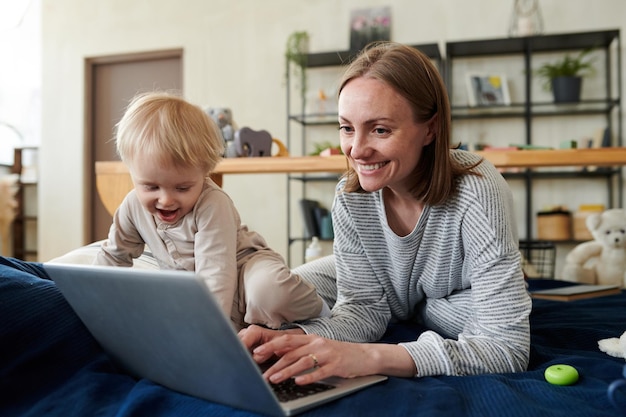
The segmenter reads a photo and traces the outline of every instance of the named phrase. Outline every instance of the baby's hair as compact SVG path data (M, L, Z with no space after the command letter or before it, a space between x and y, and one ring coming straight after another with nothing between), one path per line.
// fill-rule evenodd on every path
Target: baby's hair
M207 175L211 173L223 155L224 147L222 136L215 123L201 108L188 102L181 97L167 92L150 92L139 94L132 99L117 127L116 142L117 152L125 164L131 166L137 154L149 155L158 165L190 166L204 169Z

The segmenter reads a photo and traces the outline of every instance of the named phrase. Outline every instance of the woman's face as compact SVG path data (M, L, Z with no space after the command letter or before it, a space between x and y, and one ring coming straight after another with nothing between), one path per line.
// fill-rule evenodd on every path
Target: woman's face
M338 102L341 147L349 162L357 174L362 188L366 191L372 192L388 187L397 192L407 192L415 181L410 176L420 159L423 147L429 144L434 138L434 119L424 123L415 123L410 105L407 100L386 84L376 79L361 77L349 81L341 91Z

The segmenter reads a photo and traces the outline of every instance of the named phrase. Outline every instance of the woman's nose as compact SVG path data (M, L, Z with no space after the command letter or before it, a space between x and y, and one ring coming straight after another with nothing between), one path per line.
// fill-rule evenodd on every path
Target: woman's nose
M369 151L369 147L366 135L356 132L355 133L351 144L350 155L354 158L359 158L367 155Z

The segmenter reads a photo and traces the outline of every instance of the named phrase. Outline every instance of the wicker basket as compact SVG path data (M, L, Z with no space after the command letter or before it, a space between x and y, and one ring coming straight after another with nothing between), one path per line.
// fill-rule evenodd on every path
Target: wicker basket
M573 218L573 239L577 241L588 241L594 239L591 233L587 227L586 222L587 218L592 214L597 213L602 213L604 210L604 205L599 204L597 205L581 205L578 210L574 213Z
M550 211L548 212L541 212L537 213L537 235L539 240L561 241L566 240L571 240L572 236L571 213L568 211Z

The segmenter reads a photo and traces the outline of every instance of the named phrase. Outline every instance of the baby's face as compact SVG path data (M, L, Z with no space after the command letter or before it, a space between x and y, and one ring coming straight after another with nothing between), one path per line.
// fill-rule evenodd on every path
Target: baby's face
M191 211L195 205L203 189L206 174L203 169L195 167L179 167L171 164L166 166L158 166L154 161L147 158L137 157L129 168L138 198L145 209L163 223L174 224Z

